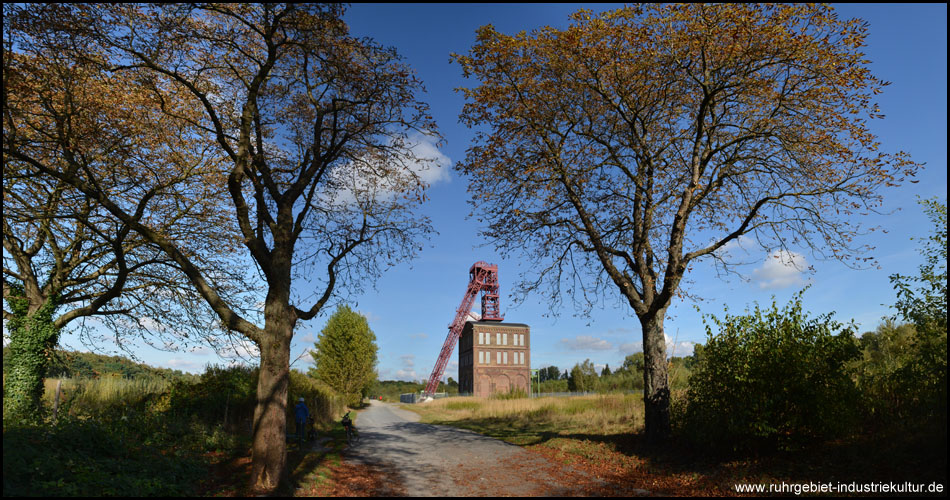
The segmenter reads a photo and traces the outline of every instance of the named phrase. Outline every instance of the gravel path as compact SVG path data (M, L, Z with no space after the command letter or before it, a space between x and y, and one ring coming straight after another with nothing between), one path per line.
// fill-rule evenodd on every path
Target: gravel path
M603 485L602 481L500 440L483 436L471 431L449 427L419 423L419 415L391 404L374 401L369 408L361 412L356 422L361 438L359 442L345 451L346 461L384 467L402 481L402 485L393 485L393 489L404 491L410 496L572 496L585 495L591 486Z

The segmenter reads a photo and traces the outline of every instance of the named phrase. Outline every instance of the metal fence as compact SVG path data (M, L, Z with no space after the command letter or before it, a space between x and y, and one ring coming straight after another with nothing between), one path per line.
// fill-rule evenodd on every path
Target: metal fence
M530 393L529 398L552 397L561 397L584 396L596 395L601 393L588 391L586 392L558 392ZM422 397L422 393L408 393L400 395L400 403L415 403L420 401ZM643 394L643 389L637 390L613 391L616 392L622 392L626 394ZM433 395L434 399L449 397L448 393L437 393ZM474 394L468 393L457 393L450 397L470 397Z
M419 402L423 396L421 393L405 393L400 395L400 403L407 403L411 404ZM444 393L436 393L432 394L432 399L438 399L448 397L448 393L442 392Z

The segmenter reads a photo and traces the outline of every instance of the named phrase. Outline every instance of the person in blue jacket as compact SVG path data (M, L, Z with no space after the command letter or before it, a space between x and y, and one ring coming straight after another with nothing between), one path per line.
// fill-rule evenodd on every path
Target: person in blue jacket
M295 408L295 418L297 435L298 441L303 442L305 439L306 427L309 417L309 410L304 402L304 398L300 397Z

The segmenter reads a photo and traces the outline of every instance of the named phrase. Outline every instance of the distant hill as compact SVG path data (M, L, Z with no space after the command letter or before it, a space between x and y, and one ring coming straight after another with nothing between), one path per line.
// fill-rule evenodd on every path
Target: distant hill
M57 349L54 354L53 362L48 370L47 377L52 378L98 378L104 376L118 376L129 379L139 379L160 378L173 380L178 379L192 379L198 376L171 369L153 367L143 363L139 363L122 356L111 356L87 352L69 351ZM3 367L5 372L9 353L9 347L3 347Z

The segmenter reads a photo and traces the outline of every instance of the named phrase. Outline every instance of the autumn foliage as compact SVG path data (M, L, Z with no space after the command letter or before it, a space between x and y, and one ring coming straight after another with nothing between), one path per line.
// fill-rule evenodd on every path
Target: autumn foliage
M597 14L579 10L565 29L548 28L508 35L484 25L471 51L454 57L475 85L461 90L467 100L460 119L475 130L475 140L458 169L471 178L472 203L479 218L488 224L483 234L505 253L523 253L534 265L519 287L523 294L536 291L547 294L555 311L567 296L583 311L590 311L609 290L638 315L644 334L647 435L664 436L669 428L663 320L672 299L688 292L684 280L694 264L707 259L730 270L718 251L744 234L768 251L806 247L816 255L861 265L868 249L855 238L868 230L852 220L881 206L882 188L900 183L919 168L904 152L886 153L868 127L868 120L883 117L873 99L888 83L872 75L862 50L868 27L862 20L840 20L831 6L796 4L643 4Z
M286 458L284 436L289 378L290 346L298 322L312 319L343 292L358 293L388 266L413 257L431 230L428 218L412 213L426 197L422 172L435 161L415 153L416 142L440 139L426 104L415 98L422 86L394 49L349 34L341 6L308 4L31 4L4 9L21 21L16 33L23 41L9 45L23 73L52 98L45 129L37 135L26 119L4 125L4 160L13 159L30 172L69 185L162 253L214 314L217 324L247 341L260 355L253 453L253 482L271 491L284 478ZM233 267L253 278L256 297L250 307L221 289L221 272L192 247L211 244L240 253ZM191 209L214 216L198 227L221 231L221 239L170 231L160 223L165 210ZM42 78L46 71L71 74L74 68L92 85L58 86L59 80ZM15 99L30 117L35 93L24 87ZM306 292L294 286L299 277L307 280ZM120 160L114 167L101 163L114 157ZM86 99L94 100L90 105L72 106ZM51 133L64 129L78 134Z

